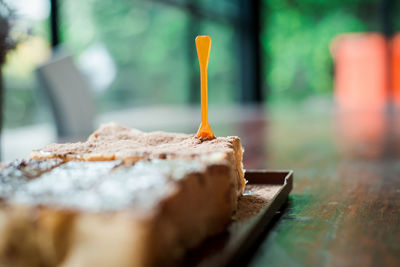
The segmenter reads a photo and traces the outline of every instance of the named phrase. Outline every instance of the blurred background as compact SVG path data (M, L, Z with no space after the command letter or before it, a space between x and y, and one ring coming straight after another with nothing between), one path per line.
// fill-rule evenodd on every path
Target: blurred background
M94 128L101 122L112 120L145 130L157 129L195 132L200 119L198 109L200 96L198 66L194 40L197 35L204 34L210 35L213 39L209 68L209 96L211 125L218 124L219 120L239 119L248 109L238 111L237 107L261 105L271 110L300 105L319 105L328 110L333 102L335 85L339 85L337 99L349 99L351 85L341 83L342 76L349 72L343 67L335 70L334 61L338 58L337 66L349 66L345 62L352 62L353 51L365 51L358 56L369 56L371 51L382 51L369 63L383 65L372 69L372 77L377 70L378 83L388 74L378 72L387 66L379 60L386 57L387 40L400 28L400 20L393 19L400 14L400 6L389 0L265 0L257 1L235 0L228 1L190 0L86 0L7 0L6 4L14 10L16 15L10 35L18 35L20 41L14 49L8 53L2 72L4 86L3 95L3 121L2 148L3 160L26 156L31 150L63 137L61 130L56 127L54 106L48 98L36 70L51 61L55 50L71 55L79 71L85 78L94 106ZM385 98L386 87L375 93L368 99ZM170 120L181 120L187 127L172 127ZM231 129L224 127L218 134L229 134ZM335 84L335 74L341 73Z

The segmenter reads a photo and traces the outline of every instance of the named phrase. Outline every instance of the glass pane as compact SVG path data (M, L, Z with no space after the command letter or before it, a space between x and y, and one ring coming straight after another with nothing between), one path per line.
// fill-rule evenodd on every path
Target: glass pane
M79 64L90 77L92 87L96 93L100 107L104 110L124 108L147 104L157 104L184 103L188 97L188 73L186 45L186 26L187 16L183 11L163 5L129 0L109 1L94 0L90 1L68 0L62 5L65 23L63 36L67 47L77 56ZM97 81L102 73L110 75L102 83ZM104 58L95 64L90 63L100 58Z
M183 104L189 102L190 96L192 71L198 71L198 66L193 33L191 27L193 20L197 21L202 34L212 35L213 43L209 74L210 92L210 103L222 103L231 102L237 87L235 62L232 42L233 30L230 26L205 21L201 22L180 6L143 1L127 0L110 1L94 0L89 1L69 0L62 2L61 8L63 12L63 37L65 45L76 56L78 64L88 76L98 101L98 105L101 111L129 108L145 105ZM195 59L191 60L192 55Z
M209 76L209 101L211 105L214 103L231 103L238 98L239 89L238 70L238 54L236 50L238 48L235 42L235 34L232 27L222 24L211 22L205 22L201 24L201 30L202 34L206 34L212 36L212 42L208 74Z
M16 0L8 1L9 6L14 9L17 15L17 20L13 25L11 34L21 36L21 41L14 50L9 53L3 71L5 87L4 106L4 123L5 127L16 127L39 122L48 121L50 117L43 109L39 108L41 106L38 102L36 80L34 71L37 66L42 63L50 57L50 50L48 40L48 33L47 22L49 14L49 0L34 0L30 1Z
M357 0L347 1L343 0L315 1L293 1L265 0L264 5L262 43L265 54L266 67L263 72L270 87L269 95L271 101L300 100L315 96L331 96L333 89L333 64L330 49L331 41L339 34L349 32L358 32L377 31L382 29L380 9L380 1L364 0Z

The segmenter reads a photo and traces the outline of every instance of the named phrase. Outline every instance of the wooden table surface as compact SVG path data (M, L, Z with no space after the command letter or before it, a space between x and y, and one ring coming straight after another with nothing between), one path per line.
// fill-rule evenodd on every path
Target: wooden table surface
M279 219L263 237L250 260L249 266L400 266L400 114L391 114L381 111L336 111L330 107L316 105L316 107L292 107L255 112L242 122L217 127L217 131L227 134L234 132L241 136L245 149L245 168L294 169L294 187L286 207Z
M211 107L210 121L214 133L219 136L240 135L245 149L244 159L246 168L294 169L294 188L289 198L288 204L278 220L267 230L252 254L248 255L250 266L400 266L400 112L390 115L382 111L335 111L331 104L322 102L299 106L281 106L262 109L257 107L232 109ZM155 129L174 131L193 132L197 130L199 111L190 109L179 110L174 113L157 111L148 121L165 122L163 126L154 125ZM138 120L150 115L146 112L145 116L128 114L126 122L117 115L112 115L112 120L145 130L155 130ZM171 124L171 120L182 122L180 126Z

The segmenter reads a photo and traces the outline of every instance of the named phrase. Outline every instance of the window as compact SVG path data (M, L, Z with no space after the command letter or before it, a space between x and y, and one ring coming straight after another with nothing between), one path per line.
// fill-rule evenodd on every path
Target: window
M49 119L46 109L42 109L42 105L43 99L38 96L35 73L34 72L37 65L49 59L50 55L50 46L48 41L49 37L48 28L49 4L47 0L33 0L29 1L17 0L7 2L16 12L18 19L13 27L14 31L12 34L18 34L22 36L21 42L17 45L16 49L10 52L7 57L6 63L3 69L4 84L5 88L4 97L4 127L11 128L45 121Z

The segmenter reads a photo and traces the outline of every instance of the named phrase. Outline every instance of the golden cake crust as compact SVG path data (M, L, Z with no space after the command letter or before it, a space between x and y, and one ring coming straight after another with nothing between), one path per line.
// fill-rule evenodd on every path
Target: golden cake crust
M230 221L236 204L228 200L234 195L231 168L225 164L204 164L197 161L173 160L153 160L139 163L129 167L111 162L69 162L33 178L26 179L18 175L14 177L20 179L22 183L14 187L12 194L0 195L4 199L0 204L0 265L11 266L151 266L166 266L181 258L187 249L195 247L206 238L222 231ZM89 201L88 195L96 195L98 203L83 203ZM147 187L144 183L147 178L154 180ZM112 193L111 188L117 188L119 192ZM142 196L135 196L138 192L146 193ZM117 195L123 195L122 203ZM75 177L68 182L68 177ZM77 195L80 201L75 202ZM142 173L143 179L139 179Z

